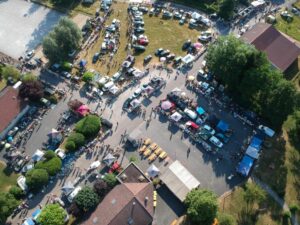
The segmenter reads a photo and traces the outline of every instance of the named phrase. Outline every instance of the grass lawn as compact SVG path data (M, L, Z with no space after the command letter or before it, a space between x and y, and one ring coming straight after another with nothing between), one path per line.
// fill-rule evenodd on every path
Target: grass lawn
M0 160L0 190L1 192L8 191L10 187L11 186L15 184L16 184L16 182L18 175L14 173L8 174L6 170L5 169L6 165L2 162Z
M180 26L178 20L163 20L158 17L149 17L148 15L144 15L145 28L146 32L144 34L148 36L150 42L146 49L147 50L143 53L136 55L136 66L140 68L144 67L142 64L145 56L151 54L154 56L154 51L158 48L162 47L163 48L168 49L175 54L184 56L186 54L180 49L185 40L190 39L195 42L200 31L188 29L187 24ZM118 51L114 57L113 62L117 62L117 66L108 69L106 65L109 61L109 57L107 55L104 63L99 61L95 64L92 64L92 58L94 54L100 50L101 44L103 40L103 36L101 36L95 44L91 48L86 51L83 51L80 56L88 61L87 67L90 69L94 69L102 74L107 75L112 75L118 70L120 65L126 57L127 53L125 50L128 38L126 35L126 32L128 27L127 12L127 3L113 3L114 12L107 21L106 25L109 25L114 18L121 20L120 37L120 46ZM155 63L155 56L153 60Z
M277 16L277 21L275 25L276 28L282 32L288 35L296 40L300 41L300 17L292 14L293 16L293 21L289 23L280 16L280 12ZM300 5L300 0L299 3Z
M5 79L1 79L0 82L0 91L6 87L6 80Z
M212 1L203 0L205 1L189 0L162 0L164 3L164 1L169 2L173 2L179 4L185 5L189 7L204 11L204 12L211 13L216 12L218 9L218 5L220 3L216 0Z
M236 187L231 194L226 196L219 199L219 211L221 212L228 213L234 216L237 220L237 224L242 225L281 225L286 225L290 224L286 221L282 221L282 217L281 215L282 211L280 208L271 198L267 197L266 201L262 204L258 206L257 204L254 208L254 212L255 211L259 212L255 220L254 217L251 219L251 223L245 222L250 218L249 214L245 212L246 204L243 198L243 194L244 190L243 187Z

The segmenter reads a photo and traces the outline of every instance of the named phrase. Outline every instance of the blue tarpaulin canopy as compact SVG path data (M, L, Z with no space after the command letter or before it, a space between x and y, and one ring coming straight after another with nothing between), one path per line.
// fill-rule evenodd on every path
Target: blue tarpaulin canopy
M36 220L40 214L41 213L41 209L36 209L32 214L33 219Z
M83 59L79 62L79 66L81 67L85 67L87 63L87 61Z
M248 156L244 156L242 160L239 164L237 168L237 172L246 177L249 173L253 165L253 162L254 160Z
M259 155L259 151L261 150L255 148L251 146L249 146L246 151L246 154L252 158L254 159L258 159Z
M223 121L221 120L220 120L217 126L218 129L224 132L225 132L229 129L229 125Z
M255 136L254 136L251 141L250 143L250 147L251 145L253 148L260 149L261 143L262 145L262 140Z
M34 221L30 218L26 220L22 225L35 225Z
M201 107L197 107L196 110L199 115L203 115L205 112L205 110Z

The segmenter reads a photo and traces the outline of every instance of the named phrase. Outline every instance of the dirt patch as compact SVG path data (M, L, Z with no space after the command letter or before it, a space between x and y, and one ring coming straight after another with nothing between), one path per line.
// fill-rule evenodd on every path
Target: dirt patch
M1 52L0 53L0 63L8 64L12 65L16 65L20 62L19 61Z
M79 13L75 15L72 19L75 24L81 29L82 29L82 28L86 23L87 20L91 18L92 17L82 14Z

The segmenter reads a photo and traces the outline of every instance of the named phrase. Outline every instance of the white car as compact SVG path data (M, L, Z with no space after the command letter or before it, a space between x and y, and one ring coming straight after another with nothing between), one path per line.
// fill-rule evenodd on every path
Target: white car
M28 163L30 164L25 165L22 169L22 173L25 173L34 168L34 164Z
M210 134L210 135L214 135L215 134L215 130L208 125L204 125L203 128L203 129L207 130Z
M119 80L119 79L122 75L123 74L119 71L120 72L116 72L112 77L112 80L115 81Z
M20 175L22 176L18 177L17 182L18 186L24 191L26 192L28 189L28 187L26 183L26 179L25 176Z
M67 156L66 155L64 151L65 150L63 150L59 148L55 150L56 155L60 158L63 159Z
M143 90L140 88L139 88L133 93L133 97L136 98L140 96Z
M214 136L212 136L209 140L210 142L219 148L222 148L223 147L223 143L217 138Z
M32 51L27 51L25 56L25 60L29 60L34 56L35 52L34 50L30 50Z
M79 186L77 187L69 194L67 198L70 203L72 203L74 199L79 192L82 188Z
M103 76L103 77L99 79L98 83L102 85L103 85L109 82L110 78L107 76Z
M187 108L184 110L184 112L190 119L195 120L197 117L197 113Z
M115 85L113 81L110 81L108 82L104 85L102 89L104 92L109 91L114 85L115 87Z
M68 72L64 71L62 72L62 76L63 76L68 79L71 79L72 75Z
M210 85L206 82L201 81L198 83L201 89L206 90L208 89Z

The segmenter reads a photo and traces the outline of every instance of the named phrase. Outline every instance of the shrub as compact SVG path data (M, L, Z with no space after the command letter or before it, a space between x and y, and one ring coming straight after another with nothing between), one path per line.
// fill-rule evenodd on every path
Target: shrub
M94 73L88 71L84 73L82 79L84 82L88 82L87 83L92 81L94 77Z
M72 64L68 62L63 62L61 65L62 69L65 71L70 72L72 68Z
M117 180L114 174L110 173L109 173L105 175L103 179L107 184L110 188L112 188L117 184Z
M297 204L291 204L289 207L291 212L294 213L298 212L300 209L299 205Z
M53 158L57 156L56 155L54 152L55 151L49 150L44 154L44 158L46 158L48 160Z
M5 224L7 217L11 215L15 208L18 206L19 202L12 194L4 192L0 192L0 224Z
M6 66L2 68L2 75L6 80L10 77L16 82L18 79L19 81L20 75L19 69L18 71L15 67L11 66Z
M78 193L75 198L75 202L80 209L86 212L96 207L99 202L99 198L98 195L89 187L87 186L78 192Z
M130 162L134 162L134 163L138 161L137 157L133 156L132 155L129 159Z
M62 166L62 162L60 158L56 156L52 158L51 159L38 162L35 166L36 169L45 169L51 177L57 174L60 170Z
M22 199L20 198L24 197L25 194L23 190L19 187L15 185L13 186L9 189L9 193L13 195L16 199Z
M83 134L86 138L95 137L93 136L97 135L100 129L100 118L97 116L93 115L89 115L85 117L78 122L76 123L75 128L76 131Z
M57 104L58 100L56 96L54 95L52 95L48 97L48 100L53 104Z
M33 73L25 73L27 74L23 75L22 80L23 82L30 81L36 81L37 80L37 76L32 74Z
M75 151L76 149L76 144L72 141L68 141L65 145L66 150L71 151Z
M56 204L50 204L48 205L47 205L43 208L41 213L38 218L38 224L45 225L64 225L65 223L65 219L66 215L67 215L65 211L60 205Z
M218 215L218 219L219 225L235 225L237 224L235 219L232 215L224 213L219 213Z
M94 191L97 193L100 198L102 198L109 192L110 188L106 182L103 180L100 179L96 180L93 187L94 187Z
M49 176L46 170L44 169L32 169L26 173L26 183L30 189L31 188L33 190L37 190L41 188L46 184L47 184L48 180L49 180Z
M290 219L291 217L291 212L289 211L284 211L283 213L283 217L286 219Z
M71 142L70 141L75 143L75 148L77 149L85 144L85 138L83 134L74 132L72 133L71 133L67 140L67 142Z
M28 80L23 82L20 87L19 95L24 98L28 98L33 101L37 101L39 100L44 96L44 92L43 87L40 81L36 80L30 81L32 80Z

